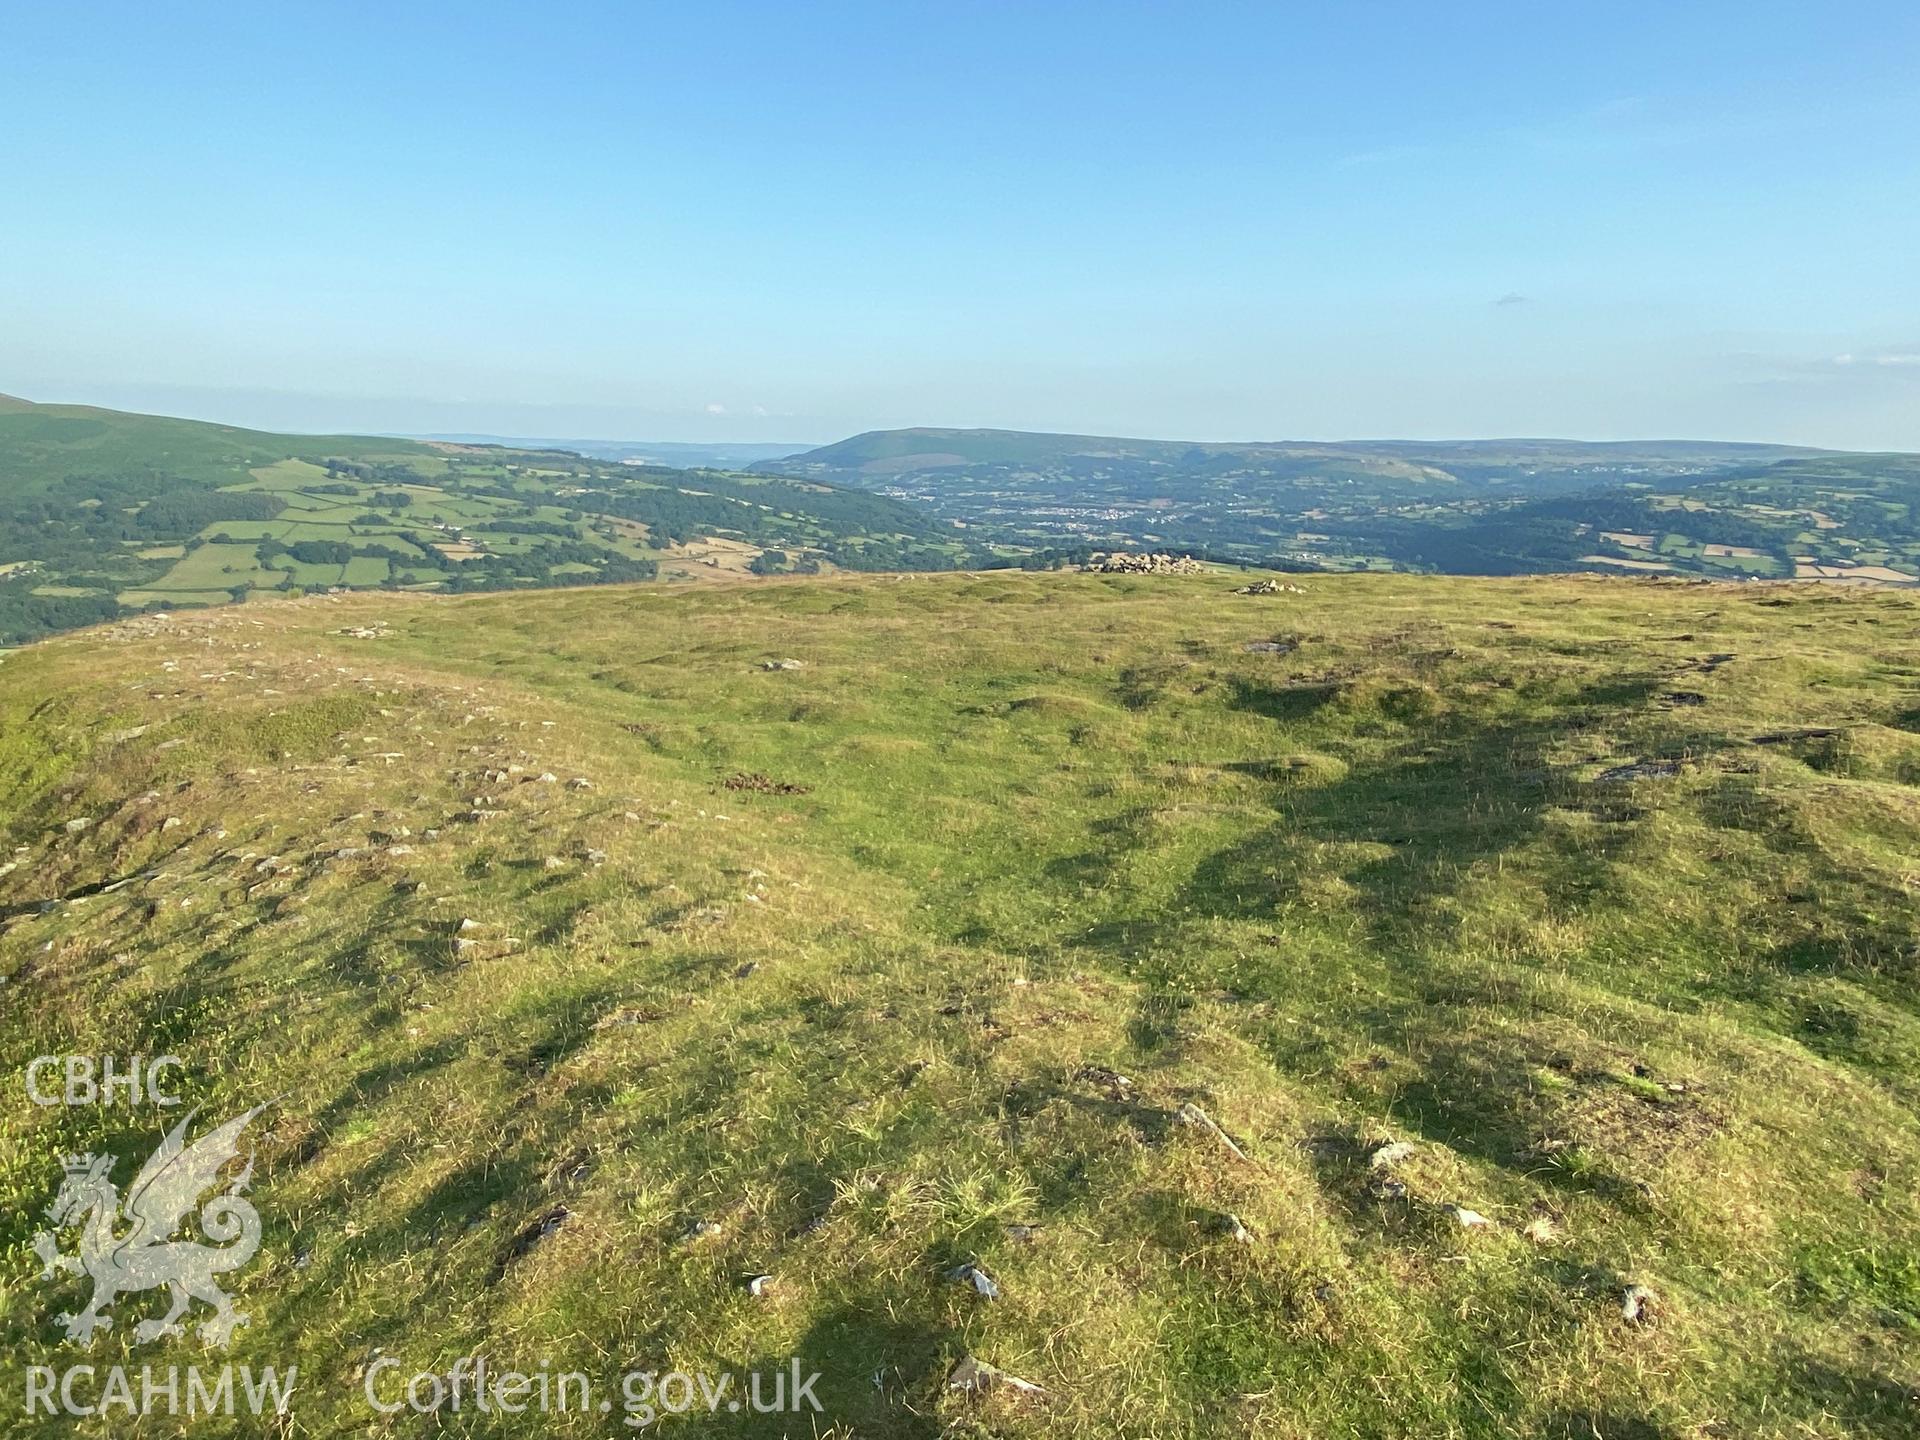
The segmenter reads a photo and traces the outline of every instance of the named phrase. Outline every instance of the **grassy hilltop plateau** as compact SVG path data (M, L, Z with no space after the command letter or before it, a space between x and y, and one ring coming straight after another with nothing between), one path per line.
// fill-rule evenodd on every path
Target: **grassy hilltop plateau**
M821 1411L783 1422L796 1437L1908 1437L1920 1424L1920 594L1870 586L1678 583L1670 577L1322 575L1247 595L1244 576L1000 572L459 593L310 594L127 617L0 658L0 1032L7 1053L178 1054L182 1095L213 1122L279 1096L251 1133L262 1251L226 1281L250 1319L223 1354L188 1334L135 1346L131 1326L164 1302L130 1294L87 1349L53 1322L86 1302L83 1278L42 1279L33 1244L70 1152L146 1156L163 1126L152 1110L0 1106L0 1345L17 1365L298 1364L291 1418L25 1419L8 1399L7 1435L633 1434L610 1414L373 1416L360 1385L378 1355L430 1372L477 1353L502 1370L818 1370ZM318 578L279 548L344 523L354 564L455 577L419 517L431 512L504 559L527 524L575 525L565 566L661 565L672 496L730 502L767 538L811 526L820 546L934 545L950 516L771 475L756 493L565 458L224 432L217 456L184 430L152 496L81 494L65 476L123 473L133 454L75 460L84 413L24 410L47 533L73 537L36 582L114 594L225 592L230 575ZM1856 541L1869 512L1905 524L1861 456L1719 465L1713 506L1863 474L1816 507ZM700 1407L665 1434L769 1436L783 1421ZM205 577L176 568L221 546Z

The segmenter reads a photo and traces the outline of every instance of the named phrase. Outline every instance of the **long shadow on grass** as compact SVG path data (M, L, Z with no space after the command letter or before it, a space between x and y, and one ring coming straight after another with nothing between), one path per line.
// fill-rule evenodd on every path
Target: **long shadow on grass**
M1325 786L1287 790L1275 799L1275 824L1202 860L1165 914L1181 917L1164 923L1154 916L1113 922L1090 933L1092 943L1129 949L1152 945L1195 916L1266 920L1318 878L1329 846L1339 879L1359 893L1355 906L1374 941L1387 947L1434 939L1445 919L1431 903L1455 892L1472 868L1517 850L1539 836L1550 806L1591 802L1577 783L1552 771L1545 752L1582 723L1618 714L1650 699L1662 682L1648 675L1590 684L1529 714L1489 722L1472 714L1448 714L1410 722L1381 717L1403 735L1383 758L1354 764L1342 778ZM1544 878L1572 898L1591 900L1596 872L1590 852L1548 869ZM1296 718L1291 697L1282 703L1265 691L1245 697L1240 706L1284 721ZM1342 854L1339 847L1368 847L1358 858Z
M1817 1401L1819 1413L1826 1418L1837 1417L1852 1430L1860 1435L1911 1437L1915 1432L1915 1412L1920 1406L1920 1390L1886 1375L1841 1368L1822 1359L1809 1357L1791 1367L1789 1374L1793 1394Z
M747 1399L738 1412L696 1413L675 1426L676 1433L704 1436L810 1435L836 1433L898 1437L902 1440L928 1440L951 1433L928 1403L963 1348L956 1336L930 1315L920 1318L845 1305L818 1318L790 1350L732 1359L724 1364ZM786 1414L753 1414L751 1376L760 1375L760 1404L772 1404L778 1394L792 1404L791 1385L796 1364L801 1378L817 1372L819 1378L808 1392L818 1401L818 1414L804 1404Z
M1495 720L1457 712L1404 723L1382 716L1395 740L1383 756L1354 760L1344 777L1318 788L1285 790L1274 799L1275 823L1201 861L1174 900L1156 913L1097 926L1089 938L1095 946L1143 955L1176 953L1195 916L1264 921L1331 879L1353 892L1345 907L1359 937L1385 957L1407 957L1409 996L1353 1015L1350 1023L1389 1048L1425 1055L1424 1075L1397 1091L1395 1113L1414 1133L1472 1151L1505 1168L1539 1169L1535 1118L1517 1101L1531 1090L1525 1055L1490 1064L1472 1047L1448 1043L1447 1027L1459 1008L1488 1002L1478 979L1462 994L1417 957L1447 950L1459 921L1442 902L1460 891L1474 873L1524 850L1528 879L1546 890L1549 902L1587 908L1606 899L1606 851L1632 833L1564 852L1542 843L1550 807L1594 804L1589 788L1553 771L1546 754L1573 729L1627 712L1656 692L1661 681L1648 675L1594 683ZM1164 1043L1171 1016L1149 995L1134 1022L1137 1044ZM1630 1201L1630 1188L1590 1175L1567 1182L1579 1190L1607 1189Z
M1400 940L1431 925L1430 902L1454 891L1471 868L1523 846L1539 834L1549 804L1574 799L1573 783L1555 777L1544 752L1568 730L1568 712L1616 711L1646 701L1658 683L1649 677L1588 686L1550 710L1488 724L1469 716L1442 716L1414 724L1404 740L1378 763L1354 766L1332 785L1288 792L1281 804L1279 822L1257 836L1217 853L1199 866L1187 886L1186 902L1201 912L1243 918L1264 917L1303 884L1317 846L1389 847L1347 865L1339 877L1357 890L1369 927L1380 941Z
M1540 1440L1666 1440L1672 1432L1645 1418L1608 1411L1585 1410L1581 1411L1556 1411L1544 1418L1537 1433Z

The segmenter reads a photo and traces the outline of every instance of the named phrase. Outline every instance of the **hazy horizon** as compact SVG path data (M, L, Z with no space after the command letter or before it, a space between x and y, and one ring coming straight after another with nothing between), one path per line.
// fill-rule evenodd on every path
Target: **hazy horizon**
M1464 442L1569 442L1589 444L1680 443L1740 444L1875 453L1862 447L1816 445L1765 437L1688 434L1394 434L1152 434L1140 430L1094 431L1056 426L1014 426L968 422L943 423L919 421L898 425L872 426L800 441L723 435L687 437L655 433L567 433L551 426L505 429L474 426L362 426L321 420L286 424L272 418L279 413L326 415L337 402L323 396L262 396L255 406L251 392L232 391L232 404L220 404L223 392L170 392L168 387L81 386L74 394L31 393L0 384L0 394L40 404L85 406L194 420L293 435L344 435L449 440L472 437L495 441L572 441L599 445L746 446L790 446L794 452L830 445L871 431L905 429L999 431L1198 444L1452 444ZM535 407L504 405L484 413L520 413L536 419L547 413ZM364 406L404 410L410 402L362 397ZM353 401L338 402L342 413L355 412ZM439 408L423 401L423 414Z

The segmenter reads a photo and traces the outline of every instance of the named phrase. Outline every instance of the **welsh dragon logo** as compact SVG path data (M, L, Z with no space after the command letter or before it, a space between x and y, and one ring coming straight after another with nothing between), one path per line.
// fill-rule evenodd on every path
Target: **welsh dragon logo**
M36 1235L33 1249L44 1265L42 1280L67 1272L91 1277L95 1289L85 1310L59 1316L68 1337L85 1344L114 1321L106 1311L119 1295L166 1287L172 1303L164 1317L141 1320L132 1330L136 1343L182 1335L180 1320L195 1299L215 1307L196 1332L207 1344L225 1346L235 1328L248 1322L215 1278L244 1266L259 1249L262 1222L244 1193L253 1171L252 1156L226 1186L198 1208L199 1227L212 1244L172 1238L203 1193L219 1185L222 1168L238 1157L238 1141L245 1128L271 1101L232 1119L189 1145L184 1138L197 1109L183 1117L142 1166L124 1200L110 1177L117 1161L107 1153L64 1156L65 1180L46 1216L54 1228ZM80 1231L76 1254L59 1251L57 1231L76 1226Z

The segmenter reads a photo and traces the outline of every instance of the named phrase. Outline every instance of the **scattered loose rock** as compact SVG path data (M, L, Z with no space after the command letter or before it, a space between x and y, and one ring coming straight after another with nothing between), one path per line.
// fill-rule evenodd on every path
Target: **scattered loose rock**
M953 1282L969 1284L979 1296L989 1301L1000 1299L1000 1290L997 1284L986 1271L973 1262L966 1262L947 1272L947 1278Z
M1105 1090L1110 1098L1116 1100L1127 1100L1132 1098L1134 1085L1131 1079L1105 1066L1093 1065L1084 1065L1075 1072L1074 1079L1096 1085Z
M1376 1170L1383 1170L1409 1159L1415 1152L1415 1148L1411 1143L1403 1141L1384 1142L1375 1148L1368 1157L1370 1166Z
M1204 568L1189 556L1161 553L1112 552L1095 554L1088 564L1081 567L1083 571L1098 573L1166 574L1200 573Z
M1764 746L1786 744L1807 740L1833 738L1840 736L1844 732L1838 727L1805 727L1759 734L1751 737L1751 743Z
M1649 760L1613 767L1596 776L1594 783L1622 783L1650 779L1669 779L1678 775L1681 768L1680 762L1672 760Z
M1238 595L1262 596L1289 593L1294 594L1305 593L1302 587L1291 583L1284 583L1271 579L1266 579L1236 588L1231 592Z
M510 1243L505 1259L510 1261L524 1255L540 1243L554 1235L571 1217L571 1211L564 1205L556 1205L523 1228Z
M655 1018L653 1014L638 1007L623 1006L602 1016L594 1022L593 1026L595 1030L636 1025L650 1021Z
M949 1372L947 1388L971 1395L983 1395L996 1388L1004 1387L1024 1395L1038 1396L1046 1393L1039 1385L1008 1373L970 1356L963 1356Z
M723 789L785 795L802 795L810 792L811 787L791 782L777 780L758 772L739 772L722 780Z
M1643 1284L1635 1283L1624 1288L1621 1299L1621 1312L1624 1319L1630 1323L1639 1324L1651 1323L1657 1298L1652 1290Z
M1197 1128L1215 1138L1235 1159L1244 1161L1248 1158L1241 1149L1204 1110L1192 1102L1184 1102L1175 1113L1174 1119L1176 1123Z

